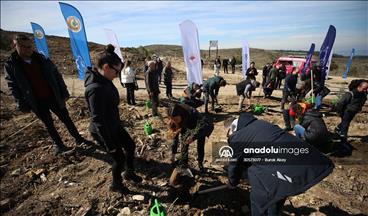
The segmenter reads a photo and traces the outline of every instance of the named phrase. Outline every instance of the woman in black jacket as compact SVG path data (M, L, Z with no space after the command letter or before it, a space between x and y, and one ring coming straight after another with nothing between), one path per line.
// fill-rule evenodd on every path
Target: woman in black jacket
M97 142L105 147L107 152L113 159L112 169L113 181L110 190L122 193L126 193L129 191L123 186L121 173L123 170L123 165L125 161L126 168L124 175L125 180L132 180L135 182L140 182L141 178L134 173L134 168L133 164L135 147L135 143L129 135L120 124L120 117L118 107L120 101L118 91L111 80L117 77L122 68L121 59L114 52L114 47L109 44L106 48L106 50L99 54L96 61L97 65L97 68L91 68L86 72L85 87L85 95L91 115L91 121L89 129L92 135Z

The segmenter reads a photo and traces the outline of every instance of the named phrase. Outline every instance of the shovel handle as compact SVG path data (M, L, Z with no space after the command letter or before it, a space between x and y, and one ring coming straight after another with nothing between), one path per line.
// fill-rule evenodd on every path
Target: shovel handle
M204 190L198 191L197 194L203 194L212 192L220 190L225 189L229 186L226 185L223 185L219 186L212 188Z

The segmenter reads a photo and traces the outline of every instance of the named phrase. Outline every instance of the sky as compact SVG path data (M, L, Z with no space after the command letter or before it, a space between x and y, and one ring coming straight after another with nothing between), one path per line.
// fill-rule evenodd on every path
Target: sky
M78 1L63 1L76 7L83 16L88 41L104 44L108 42L103 28L112 29L116 34L121 47L137 47L141 45L164 44L181 45L179 24L185 20L190 19L197 25L201 49L208 49L210 40L218 40L219 48L240 48L243 40L247 40L251 48L294 50L309 50L311 43L315 43L318 52L330 25L335 25L337 33L334 48L334 54L350 55L351 49L355 48L357 55L368 55L368 1L213 1ZM43 27L47 35L68 36L67 26L61 13L58 1L1 1L1 29L13 31L32 32L30 22L38 23Z

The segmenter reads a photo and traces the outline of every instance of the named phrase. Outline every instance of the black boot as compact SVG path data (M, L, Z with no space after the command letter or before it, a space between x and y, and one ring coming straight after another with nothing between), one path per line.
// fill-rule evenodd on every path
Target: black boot
M142 182L142 178L140 176L136 175L134 171L125 171L123 174L124 180L131 181L136 182L134 183L138 183Z
M110 187L110 189L109 187L110 191L115 192L117 192L123 195L124 194L129 194L130 192L131 191L122 184L120 183L115 183L113 182Z
M71 148L68 147L63 144L58 144L56 145L55 143L54 148L54 155L58 155L71 149Z

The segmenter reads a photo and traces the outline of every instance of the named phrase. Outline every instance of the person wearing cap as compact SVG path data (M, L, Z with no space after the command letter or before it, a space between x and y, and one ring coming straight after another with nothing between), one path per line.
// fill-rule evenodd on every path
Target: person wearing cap
M287 197L301 194L321 181L333 171L334 165L331 160L309 144L286 132L279 127L266 121L257 119L250 113L242 112L237 120L233 118L226 121L224 125L228 132L227 134L229 146L232 150L233 155L229 158L228 171L228 189L234 189L239 184L241 180L245 175L251 187L250 197L251 211L251 216L267 215L272 216L281 214L282 208ZM285 154L279 153L271 149L278 149L280 147L293 149L293 153ZM284 159L277 163L276 158Z
M188 166L188 154L189 144L197 140L197 158L198 166L201 172L206 172L203 165L205 152L204 145L205 147L205 139L210 136L214 128L213 122L200 113L194 108L188 105L184 104L174 104L169 107L168 113L169 119L169 128L168 137L173 138L172 151L172 162L175 163L175 157L179 143L181 144L181 157L179 163L180 166ZM180 139L178 138L180 133Z
M63 142L55 127L53 119L50 111L52 111L65 125L79 147L89 143L80 134L70 117L66 106L66 102L70 96L62 76L52 61L41 54L34 51L32 42L28 36L21 34L15 36L13 40L13 48L15 49L5 63L5 79L12 94L16 102L18 110L25 112L33 111L36 115L44 124L54 143L54 153L58 154L69 149Z
M158 116L159 96L160 92L159 87L159 75L156 70L155 63L154 61L147 62L149 67L148 69L145 73L145 81L146 87L149 97L152 102L152 110L153 116Z
M214 77L207 79L203 84L203 88L202 88L204 93L205 113L208 113L208 105L210 97L211 97L211 101L212 105L211 106L212 110L214 110L214 106L215 102L218 106L217 94L218 95L220 87L222 87L226 86L226 80L224 80L224 78L220 76L214 76Z

